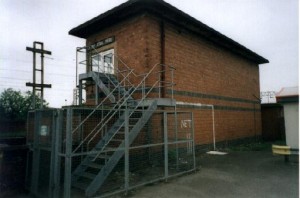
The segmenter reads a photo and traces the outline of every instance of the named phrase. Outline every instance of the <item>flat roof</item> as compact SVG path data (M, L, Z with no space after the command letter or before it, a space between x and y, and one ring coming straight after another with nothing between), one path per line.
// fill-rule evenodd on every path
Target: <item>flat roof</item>
M276 95L276 99L278 103L298 103L299 101L299 87L283 87Z
M154 15L178 26L186 29L210 41L252 61L258 64L269 63L269 61L263 57L259 55L233 40L229 38L180 10L173 6L167 3L162 0L130 0L104 13L99 15L84 23L70 30L68 34L82 38L86 38L98 32L107 27L109 27L117 23L125 20L131 17L144 13L149 13Z
M297 87L285 87L280 90L276 95L276 97L286 97L299 96L299 87L295 86Z

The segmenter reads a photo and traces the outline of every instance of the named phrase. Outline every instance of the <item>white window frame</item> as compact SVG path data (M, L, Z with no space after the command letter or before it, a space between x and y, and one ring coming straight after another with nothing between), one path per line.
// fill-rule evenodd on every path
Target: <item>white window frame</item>
M91 58L92 71L95 71L101 73L113 74L115 73L114 68L114 49L110 49L101 52L97 54L92 55ZM105 62L105 56L109 55L112 54L111 60L112 62L108 64L109 63ZM97 65L94 65L94 61L95 57L97 57L99 58L95 60L99 62L95 64Z

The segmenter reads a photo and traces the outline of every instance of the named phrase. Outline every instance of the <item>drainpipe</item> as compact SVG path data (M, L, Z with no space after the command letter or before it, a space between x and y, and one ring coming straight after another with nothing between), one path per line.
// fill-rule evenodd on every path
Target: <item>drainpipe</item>
M160 64L161 62L161 71L164 71L166 69L164 65L165 65L165 24L163 20L161 20L160 25L160 37L161 57ZM165 98L166 94L165 83L165 72L162 72L160 78L161 76L160 82L161 80L161 85L160 83L161 89L161 97L164 98Z
M260 100L261 101L259 97L257 97L254 93L253 95L256 100L257 101L253 102L253 110L254 114L253 112L254 116L254 129L255 141L258 141L257 133L256 122L256 102L259 102L260 104Z

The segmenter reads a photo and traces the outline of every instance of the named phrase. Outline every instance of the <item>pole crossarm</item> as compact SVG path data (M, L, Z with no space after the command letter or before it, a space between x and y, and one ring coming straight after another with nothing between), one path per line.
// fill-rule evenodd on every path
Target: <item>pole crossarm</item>
M27 82L26 85L26 86L35 87L46 88L50 88L53 86L50 84L39 84Z
M49 51L41 49L34 48L28 47L26 47L26 48L27 51L31 51L36 53L45 54L51 55L52 54L51 51Z

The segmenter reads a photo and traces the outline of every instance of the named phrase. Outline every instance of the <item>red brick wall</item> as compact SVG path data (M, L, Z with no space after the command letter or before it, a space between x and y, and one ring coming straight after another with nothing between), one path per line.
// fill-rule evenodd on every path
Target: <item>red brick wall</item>
M215 105L215 118L216 140L223 141L261 135L261 129L260 106L256 103L255 108L253 102L258 101L254 96L259 97L259 70L257 65L222 48L203 39L197 37L183 30L176 28L171 25L166 25L166 48L166 64L170 64L176 67L175 81L177 84L175 90L180 91L184 91L180 96L176 96L176 100L192 103L198 103ZM194 109L195 123L196 143L210 143L212 140L212 122L206 110ZM185 92L192 93L192 96L185 96Z
M209 94L233 97L253 100L254 98L252 94L259 96L259 71L257 65L219 47L203 39L198 38L182 30L178 30L168 24L166 27L166 64L174 65L177 71L175 77L177 84L176 90L180 90L205 93Z
M258 65L221 47L171 24L165 23L165 64L174 66L176 70L174 78L174 82L176 83L174 95L177 101L192 103L210 104L215 106L215 115L216 137L217 141L222 141L236 139L261 135L261 121L260 106L255 98L259 96L259 70ZM115 43L107 47L113 47L117 55L130 67L134 68L137 73L141 73L150 70L154 64L161 63L161 36L160 21L152 16L142 15L113 26L87 39L87 45L111 36L115 36ZM186 109L194 111L196 142L200 144L212 143L212 121L210 120L211 112L207 110L189 107ZM170 81L170 75L166 75L166 80Z
M115 41L112 45L105 46L98 50L105 50L110 49L114 47L115 53L122 62L115 59L115 66L122 70L126 67L121 63L124 62L128 67L133 68L136 74L140 74L144 73L150 69L153 64L148 62L151 58L149 59L148 47L149 43L147 39L148 24L145 16L142 15L135 18L133 18L121 23L110 27L88 38L86 42L87 46L92 44L103 39L113 36L115 37ZM87 100L87 105L95 105L94 94L90 94L92 89L95 94L94 88L89 87L91 88L87 88L87 95L91 98ZM137 83L141 80L131 78L133 83Z

